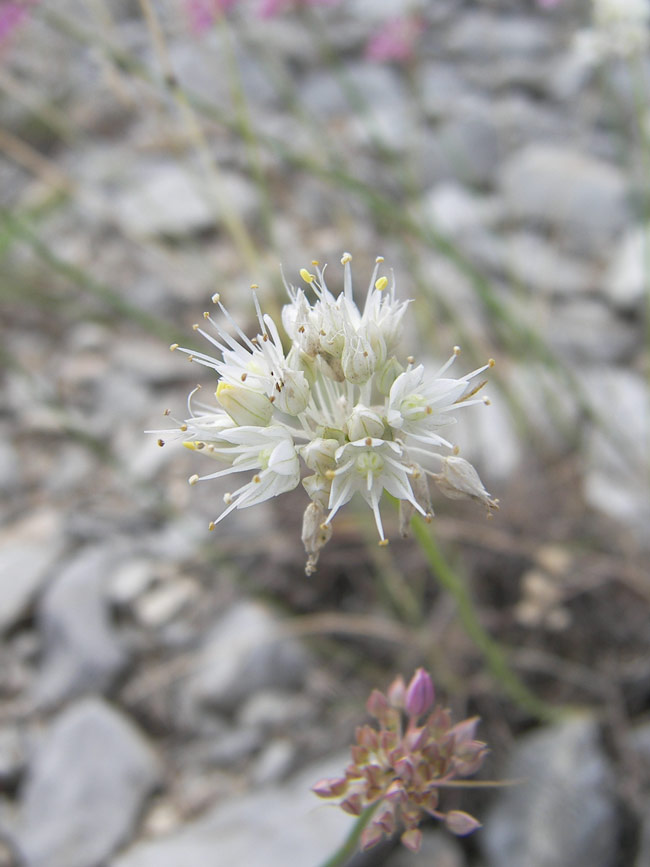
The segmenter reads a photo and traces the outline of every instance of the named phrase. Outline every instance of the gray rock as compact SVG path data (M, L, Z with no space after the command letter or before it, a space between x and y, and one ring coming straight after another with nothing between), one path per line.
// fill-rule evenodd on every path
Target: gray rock
M445 122L429 140L430 158L439 163L444 176L455 178L466 184L484 187L492 184L498 167L500 155L500 147L498 131L489 113L469 110L458 117Z
M252 780L255 785L262 786L277 782L285 777L291 769L296 757L296 746L287 738L277 738L267 743L255 762L252 772Z
M446 182L435 186L423 199L420 210L436 229L448 238L461 239L466 235L475 233L485 226L492 226L501 216L500 202L494 197L480 196L453 182Z
M88 697L68 709L55 720L33 759L22 797L17 836L18 847L28 867L97 867L131 836L144 801L159 780L159 767L153 751L129 720L101 700Z
M504 271L511 281L526 289L546 295L578 295L594 289L595 279L591 269L583 262L562 254L550 243L540 236L522 232L510 234L505 241L504 250L505 254Z
M638 349L639 341L638 329L631 323L618 317L603 303L595 299L583 299L553 306L539 322L539 330L546 340L564 359L583 363L588 362L617 363L629 360Z
M224 710L232 710L259 689L296 689L303 683L307 672L308 658L306 651L298 641L283 636L281 627L268 610L258 603L242 602L231 608L209 633L197 658L194 676L190 677L187 687L190 699L198 704Z
M114 220L127 235L143 238L159 235L182 237L215 227L219 222L221 212L225 206L243 217L251 216L256 206L256 193L249 183L237 174L222 174L218 193L213 190L209 179L193 173L178 162L149 162L138 166L132 177L126 179L122 189L106 200L106 217Z
M243 705L237 717L243 727L257 729L265 732L272 731L286 731L292 726L297 727L305 724L315 713L314 704L304 695L277 690L262 690L251 696Z
M46 581L63 549L62 517L53 509L43 508L28 517L6 527L0 535L0 634L5 632L24 616Z
M109 547L97 546L84 549L66 565L45 593L38 611L44 646L44 657L34 691L34 699L39 706L50 706L68 698L87 692L101 692L109 688L127 660L126 652L111 624L104 589L108 574L114 564L114 556Z
M650 778L650 723L645 723L633 730L630 735L629 742L630 749L641 766L640 773L643 779L647 782ZM639 847L636 863L636 867L647 867L650 863L650 794L646 791L644 796L646 808L641 815L641 823Z
M458 18L457 23L452 27L446 42L448 50L454 54L460 55L471 61L482 60L501 60L518 56L526 58L543 56L552 50L553 42L548 27L538 19L513 15L501 16L482 11L466 13Z
M596 256L603 255L603 245L610 242L623 227L627 218L626 187L622 174L613 165L571 149L548 145L533 144L516 153L504 164L501 174L501 187L509 212L513 218L554 230L571 247Z
M647 260L650 241L647 228L640 225L626 232L613 253L611 263L604 280L602 288L607 299L615 308L625 311L637 310L643 303L648 283L648 273Z
M467 85L460 76L458 68L450 64L445 64L438 62L428 62L416 73L418 86L421 97L422 110L429 119L437 120L450 117L457 111L459 103L467 94Z
M137 844L112 862L110 867L213 867L217 865L241 865L247 867L285 867L289 863L306 867L317 867L339 846L349 831L353 821L340 810L316 798L309 789L318 779L339 774L349 760L346 755L325 764L310 767L284 785L260 790L238 799L231 799L219 805L204 817L165 839Z
M5 786L14 784L22 772L25 764L25 740L21 731L16 725L8 725L0 728L0 784Z
M611 867L616 846L617 823L612 771L598 741L598 728L593 718L577 716L524 737L517 743L504 777L523 781L511 788L496 791L494 807L487 817L479 839L485 855L487 867L565 867L569 865L597 867Z
M649 470L646 445L649 436L650 402L648 398L647 385L641 376L633 372L614 368L600 368L583 373L582 382L593 409L594 417L586 434L584 448L584 492L588 503L601 512L621 522L646 549L649 544L648 531L650 524L650 501L647 482Z

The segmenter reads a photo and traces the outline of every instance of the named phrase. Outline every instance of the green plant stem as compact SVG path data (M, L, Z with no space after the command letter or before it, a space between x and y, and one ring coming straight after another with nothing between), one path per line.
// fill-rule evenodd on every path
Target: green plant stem
M413 533L425 556L434 575L445 590L453 597L457 606L459 619L467 634L483 655L490 671L508 696L523 709L538 719L545 720L557 719L559 712L538 698L528 689L511 669L501 646L495 642L480 623L470 594L462 580L447 563L428 527L420 517L415 516L412 521Z
M321 867L343 867L349 858L357 852L358 841L364 829L375 811L377 805L373 804L365 809L357 819L347 837L337 851L327 860L321 864Z

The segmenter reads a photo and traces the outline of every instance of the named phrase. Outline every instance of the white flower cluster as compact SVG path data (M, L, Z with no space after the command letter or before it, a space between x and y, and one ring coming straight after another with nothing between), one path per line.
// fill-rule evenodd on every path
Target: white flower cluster
M455 421L451 412L485 399L475 397L484 382L472 383L493 361L457 380L444 376L459 352L458 347L437 373L429 374L410 357L405 366L396 358L402 321L408 303L396 300L394 281L378 275L383 259L378 257L362 311L354 304L349 253L342 257L344 290L337 298L329 291L317 262L312 263L315 273L304 269L299 273L307 289L286 286L291 301L282 310L282 322L291 344L286 352L275 323L268 314L263 314L254 294L260 333L250 339L235 323L216 294L212 299L222 312L223 323L203 314L215 333L194 326L219 352L218 358L173 345L196 362L214 369L219 378L216 390L217 406L197 405L193 391L188 400L189 418L178 424L186 447L202 452L222 465L215 472L190 478L190 484L235 473L252 473L245 483L225 496L226 509L210 524L210 530L234 509L248 507L295 488L301 482L311 501L303 519L303 540L308 555L307 574L313 573L321 548L331 537L331 523L338 510L358 492L373 510L381 544L387 544L378 505L384 489L400 501L402 530L404 534L415 510L428 519L433 515L426 476L432 477L446 496L474 498L491 509L496 507L470 463L461 458L439 431Z
M609 56L632 57L642 53L648 48L650 32L650 0L592 0L592 28L580 31L576 35L576 51L586 65L592 65Z

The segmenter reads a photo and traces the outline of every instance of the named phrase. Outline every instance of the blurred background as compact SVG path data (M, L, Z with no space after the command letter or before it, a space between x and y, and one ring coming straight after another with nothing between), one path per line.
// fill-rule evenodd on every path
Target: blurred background
M648 270L649 107L646 3L527 0L0 0L0 288L2 384L0 411L0 865L4 867L191 867L321 865L346 833L350 819L308 791L320 776L340 774L369 692L425 664L455 717L481 715L479 735L492 749L482 777L524 781L512 788L453 791L448 802L477 816L485 827L462 841L430 824L419 856L387 843L352 862L356 865L463 867L611 867L650 864L650 461ZM199 347L192 329L215 290L249 335L256 327L249 285L257 282L263 308L277 316L285 299L280 267L293 283L313 258L327 263L330 289L342 287L341 253L349 250L361 296L378 254L394 269L400 298L412 298L402 352L435 364L461 345L456 376L493 357L488 406L466 411L458 440L502 509L489 522L475 505L436 499L429 547L400 538L391 505L383 507L391 545L378 549L371 513L353 502L339 514L315 575L306 578L299 528L307 499L301 489L230 517L211 534L206 526L220 511L225 484L186 485L200 458L170 441L161 449L143 430L169 427L164 410L181 419L191 387L215 387L209 372L168 351L170 342ZM509 667L494 663L498 644Z

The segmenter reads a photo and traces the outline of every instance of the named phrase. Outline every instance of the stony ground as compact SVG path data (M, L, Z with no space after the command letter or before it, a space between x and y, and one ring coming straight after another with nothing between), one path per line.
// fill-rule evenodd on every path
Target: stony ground
M350 0L316 15L286 13L266 22L243 10L203 34L192 33L180 2L154 4L163 39L138 3L66 2L40 6L0 50L0 286L3 398L0 415L0 745L0 864L31 867L198 867L220 865L317 867L345 833L347 818L309 793L312 782L341 770L368 691L425 663L456 715L480 714L492 752L484 777L525 780L513 789L461 793L457 805L478 815L486 827L461 843L430 826L418 857L387 844L354 864L509 867L613 867L650 864L650 632L647 333L644 322L648 65L614 61L592 68L575 49L574 33L588 24L588 5L569 1L551 12L526 2L416 2L423 26L413 57L403 63L370 61L363 50L375 28L408 5L397 0ZM265 309L280 310L279 262L290 277L316 256L336 274L341 252L351 250L361 286L380 252L395 270L401 296L415 298L404 353L443 360L458 342L467 368L495 356L490 409L477 408L461 434L463 448L503 507L491 522L473 508L438 502L434 532L448 560L470 585L482 624L507 647L512 667L546 706L568 710L558 723L543 723L506 696L464 631L413 539L376 549L369 515L349 507L314 576L305 579L298 532L305 498L299 493L235 515L209 535L225 486L186 486L197 460L170 442L162 448L142 430L167 426L162 410L183 417L187 391L210 376L168 351L169 342L191 343L191 328L216 288L241 322L253 326L248 284L258 282Z

